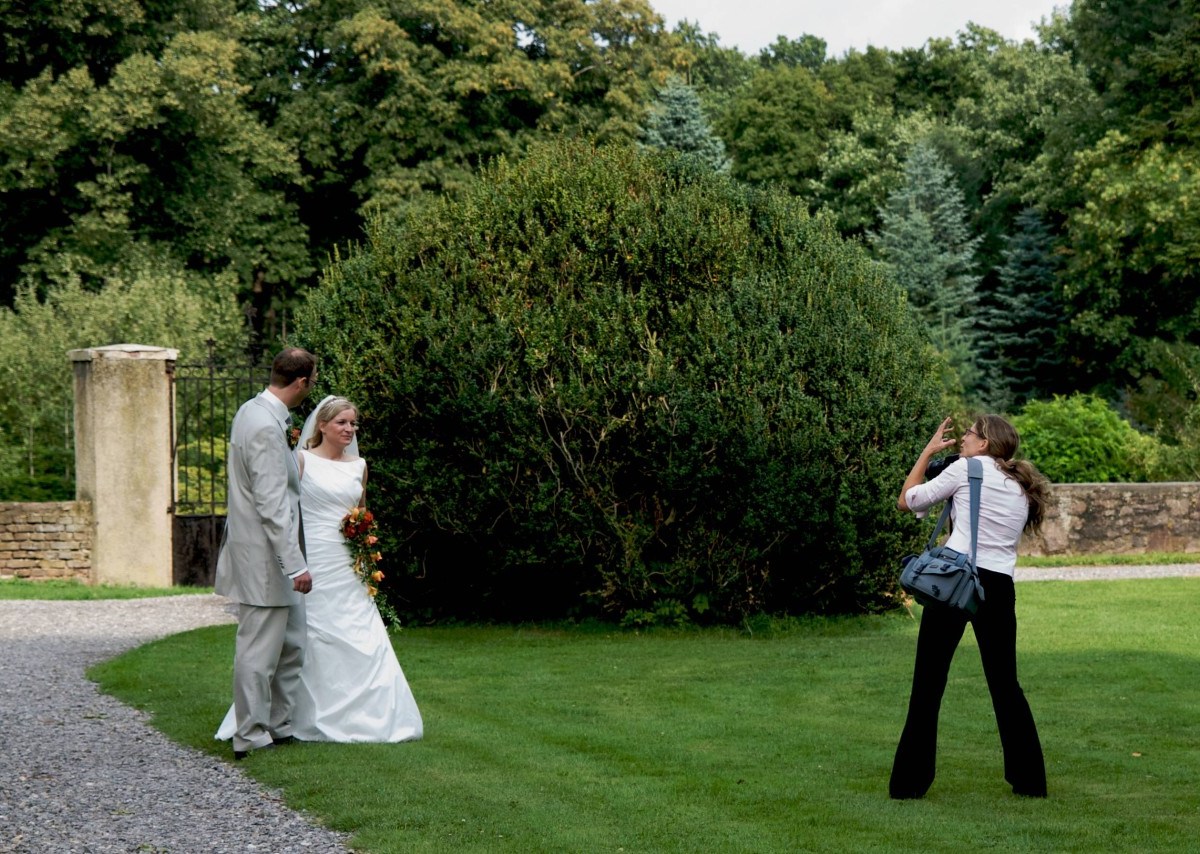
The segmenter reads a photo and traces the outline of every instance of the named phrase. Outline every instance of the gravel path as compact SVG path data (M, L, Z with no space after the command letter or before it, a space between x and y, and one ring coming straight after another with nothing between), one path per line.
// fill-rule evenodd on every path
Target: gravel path
M86 667L156 638L205 625L234 622L224 599L211 594L130 600L72 601L0 601L0 852L52 852L151 852L155 854L194 852L346 852L346 837L321 827L285 806L277 793L266 790L230 762L176 744L148 725L146 716L101 693L83 676Z

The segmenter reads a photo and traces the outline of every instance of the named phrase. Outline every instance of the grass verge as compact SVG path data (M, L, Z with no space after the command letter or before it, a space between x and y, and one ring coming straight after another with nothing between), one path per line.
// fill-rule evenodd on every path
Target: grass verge
M1191 564L1200 563L1200 553L1158 552L1148 552L1140 554L1054 555L1050 556L1023 556L1018 559L1017 567L1042 568L1049 568L1071 566L1108 566Z
M719 630L637 633L514 627L407 629L393 640L426 719L425 740L397 745L309 744L252 757L239 766L330 826L350 833L363 851L909 852L959 852L969 839L971 847L1028 852L1191 851L1200 832L1200 799L1195 786L1193 718L1200 703L1197 630L1200 620L1200 578L1046 583L1019 586L1019 666L1046 750L1051 797L1046 802L1017 799L1004 783L997 734L971 631L955 659L942 711L938 778L926 800L888 801L885 784L906 705L917 623L905 613L849 619L807 621L764 635ZM227 759L230 747L211 738L228 702L233 627L215 627L166 638L90 670L103 689L152 714L155 725L185 744Z
M212 588L190 587L157 588L113 585L89 585L76 580L60 580L0 579L0 600L74 600L129 599L205 593L213 593Z

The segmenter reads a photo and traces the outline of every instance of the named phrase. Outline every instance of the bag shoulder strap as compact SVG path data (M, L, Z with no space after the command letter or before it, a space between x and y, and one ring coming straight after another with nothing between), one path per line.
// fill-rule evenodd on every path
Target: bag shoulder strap
M968 457L967 461L970 497L971 559L972 567L976 564L979 519L983 473L981 461L975 457ZM948 500L928 541L926 549L931 549L935 547L939 536L949 515L952 502Z
M970 496L971 555L971 565L976 566L979 520L983 473L982 462L976 457L967 458Z

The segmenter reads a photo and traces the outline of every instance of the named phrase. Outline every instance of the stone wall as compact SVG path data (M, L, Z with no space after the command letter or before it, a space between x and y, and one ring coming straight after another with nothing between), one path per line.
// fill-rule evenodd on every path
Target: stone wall
M1051 504L1040 536L1025 536L1020 553L1030 555L1087 554L1138 554L1151 551L1200 553L1200 483L1117 484L1057 484L1052 487Z
M0 503L0 578L75 579L92 582L92 510L89 502L53 502L49 503Z

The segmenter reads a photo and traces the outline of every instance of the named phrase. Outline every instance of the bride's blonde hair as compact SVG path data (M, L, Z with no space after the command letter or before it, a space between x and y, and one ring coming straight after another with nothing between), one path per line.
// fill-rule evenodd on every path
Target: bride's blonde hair
M306 449L315 448L321 444L323 437L320 428L334 419L337 415L346 410L354 410L357 414L357 407L344 397L333 397L323 403L317 411L316 418L316 428L307 440L305 445Z

